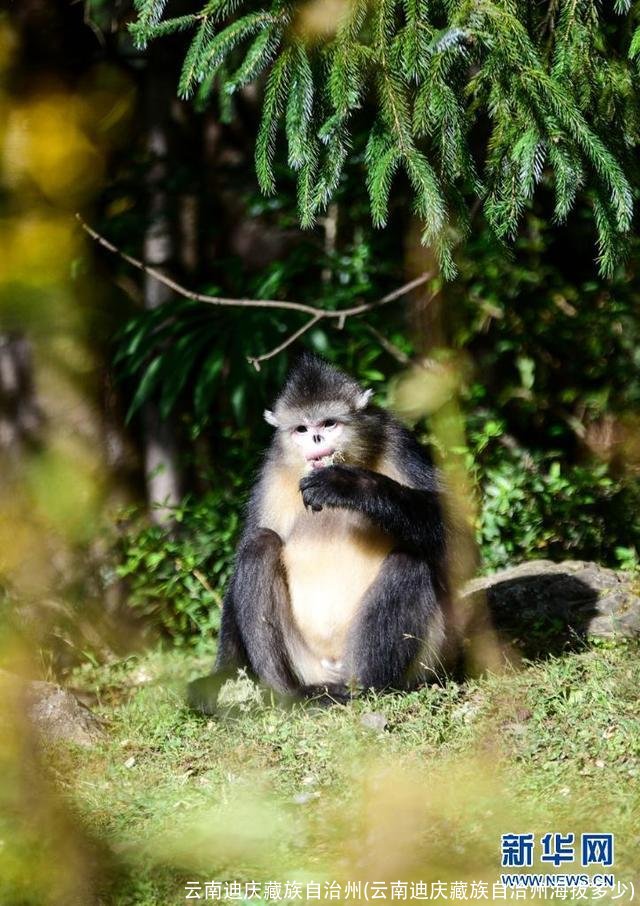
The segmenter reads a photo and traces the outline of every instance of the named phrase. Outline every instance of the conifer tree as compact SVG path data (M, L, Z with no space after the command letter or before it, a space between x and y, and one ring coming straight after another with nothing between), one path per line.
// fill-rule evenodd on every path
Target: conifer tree
M334 195L351 151L355 116L369 130L364 161L373 222L385 225L393 179L403 169L411 186L415 211L424 226L423 240L436 248L444 274L453 275L452 242L469 228L469 209L479 201L495 234L506 241L514 236L522 213L543 180L554 186L556 221L565 221L579 193L585 193L593 205L600 271L609 276L624 251L633 213L633 157L639 138L640 4L615 0L343 0L339 11L325 0L208 0L193 14L170 18L171 0L136 0L138 17L131 30L140 48L151 40L180 30L193 33L177 90L185 98L197 93L202 102L215 90L226 103L242 87L257 80L264 84L261 121L256 140L255 162L258 181L265 194L275 192L274 159L279 132L286 138L289 167L297 173L299 215L303 225L310 227Z

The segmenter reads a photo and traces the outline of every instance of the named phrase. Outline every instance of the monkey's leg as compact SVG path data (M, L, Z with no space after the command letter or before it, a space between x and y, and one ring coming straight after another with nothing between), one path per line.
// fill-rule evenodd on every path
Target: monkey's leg
M232 584L224 598L215 667L216 672L234 673L238 668L249 666L248 656L238 628L233 601Z
M294 691L298 685L288 662L286 643L286 633L291 630L290 601L286 573L282 558L283 544L278 534L269 529L261 528L249 534L245 539L239 551L228 602L232 610L238 635L253 673L263 682L278 692L288 693Z
M213 673L189 682L187 689L187 699L191 708L206 714L215 714L217 710L218 695L222 686L227 680L235 677L238 669L249 665L248 658L237 625L229 592L227 592L223 606L216 661Z
M354 679L361 687L381 690L387 688L403 689L409 685L412 677L421 672L421 654L425 653L433 664L437 666L445 647L446 617L437 599L429 567L425 561L405 552L392 552L386 559L376 580L365 596L358 620L353 624L348 642L347 664Z
M218 696L221 686L236 675L237 668L245 666L260 680L279 692L291 692L297 687L287 661L284 635L289 619L289 595L284 567L281 559L282 543L277 533L267 529L258 529L245 537L238 552L235 571L223 607L218 652L214 674L190 682L187 697L191 707L208 714L216 714Z
M226 681L235 677L239 668L249 666L249 661L237 624L231 592L230 588L224 598L216 660L213 673L189 682L187 689L187 700L192 709L208 714L215 714L217 710L217 703L220 690Z

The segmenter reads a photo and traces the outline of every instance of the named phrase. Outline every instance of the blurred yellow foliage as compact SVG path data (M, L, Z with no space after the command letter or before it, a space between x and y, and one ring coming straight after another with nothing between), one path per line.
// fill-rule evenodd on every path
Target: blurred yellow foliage
M62 208L73 210L95 192L103 178L104 166L104 154L90 140L82 128L82 121L86 118L82 101L62 94L37 97L12 110L7 121L4 152L4 164L5 178L10 186L17 191L24 189L24 183L30 181L37 186L47 199Z
M26 476L27 487L31 493L36 510L51 526L54 530L74 540L88 540L96 529L95 520L90 517L97 515L97 504L100 499L96 473L96 462L87 449L74 449L68 445L60 446L30 460Z
M391 395L393 408L406 418L414 421L425 416L433 415L447 403L456 398L460 387L460 371L455 363L442 363L433 358L413 367L401 375L392 386Z
M293 23L293 30L306 40L313 41L329 37L337 31L341 20L350 6L350 0L309 0L309 2L302 4L299 8Z
M390 394L393 407L407 418L414 421L429 415L434 454L445 479L446 492L444 504L453 542L453 554L450 564L451 588L458 588L476 573L477 565L477 548L474 536L478 515L478 504L465 456L466 444L464 419L458 402L466 369L466 362L434 349L433 356L424 359L401 375L391 387ZM499 645L481 595L464 604L454 601L454 617L458 630L465 641L465 668L472 676L486 671L500 672L514 657Z
M0 221L0 245L3 251L0 261L0 283L21 283L31 287L47 287L56 282L68 279L71 262L78 250L77 237L72 220L55 212L32 209L22 214Z
M64 568L71 548L92 538L104 500L99 431L90 393L97 363L88 343L87 309L73 276L74 263L82 257L83 241L72 213L102 186L108 148L127 127L134 100L132 83L114 67L96 66L77 91L65 91L57 80L36 80L16 99L0 88L0 180L9 194L0 222L0 329L27 337L34 354L35 397L44 414L38 447L7 456L3 464L5 481L0 493L0 574L16 592L31 599L56 597L56 577ZM0 71L8 67L20 53L18 38L6 19L0 22Z
M54 789L42 762L40 741L28 718L23 686L15 678L42 674L41 647L53 627L64 645L73 646L76 636L61 629L63 615L72 610L64 592L73 577L79 552L90 550L105 499L99 428L90 391L98 365L88 341L87 307L73 276L74 263L81 257L82 245L73 212L102 186L109 143L123 133L132 104L132 88L124 77L99 66L78 92L65 91L54 78L33 82L17 98L3 88L2 74L17 62L22 48L8 21L0 18L0 183L4 190L0 229L0 333L5 350L19 337L32 354L34 406L43 417L35 417L37 442L9 441L0 453L0 594L10 596L0 627L0 903L17 902L52 904L92 904L96 853ZM16 379L11 359L5 357L4 391ZM87 602L76 623L90 619L91 602Z

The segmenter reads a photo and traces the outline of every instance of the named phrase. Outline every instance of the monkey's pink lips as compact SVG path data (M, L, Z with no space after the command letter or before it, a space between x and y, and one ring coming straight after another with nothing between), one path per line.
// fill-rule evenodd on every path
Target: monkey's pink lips
M335 450L326 451L321 455L308 457L308 461L312 468L315 469L323 468L332 464L333 458Z

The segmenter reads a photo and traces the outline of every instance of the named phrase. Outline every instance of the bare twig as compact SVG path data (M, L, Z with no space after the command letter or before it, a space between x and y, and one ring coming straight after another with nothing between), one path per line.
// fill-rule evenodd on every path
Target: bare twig
M270 300L233 299L195 292L181 285L155 268L148 266L140 260L124 252L87 224L80 215L76 213L76 218L82 227L97 244L119 257L134 267L163 284L181 296L196 301L219 306L284 309L293 310L315 315L318 310L314 307L301 303Z
M262 356L256 357L249 357L248 361L253 364L256 370L260 370L260 362L267 360L282 351L310 329L319 321L326 318L338 317L337 328L341 330L344 326L347 317L357 316L371 310L396 300L431 278L432 274L424 274L388 294L375 302L362 304L348 309L334 310L317 309L317 314L299 329L292 334L282 343ZM395 357L398 357L396 353L391 351L388 341L381 342L381 335L368 325L383 347ZM432 294L428 301L432 300L435 294Z
M407 294L432 279L434 275L432 272L425 272L417 277L385 295L378 300L370 303L363 303L356 306L335 311L326 311L323 316L332 317L336 317L342 320L348 317L359 315L368 311L376 309L390 303Z
M284 350L288 346L310 329L322 318L322 314L316 314L300 328L292 334L284 341L276 347L264 354L256 357L248 357L249 363L253 365L258 372L260 369L260 363L265 361L275 356Z
M261 362L268 360L283 350L323 319L336 320L339 330L343 327L347 318L360 315L390 303L398 299L432 279L434 273L428 272L424 273L375 301L337 310L325 309L319 306L283 300L272 300L236 299L195 292L185 287L155 268L151 267L120 249L86 223L80 215L76 213L76 218L85 232L102 247L111 253L116 255L132 266L163 284L182 297L214 306L244 308L254 308L296 311L311 315L310 319L278 346L261 356L249 357L248 361L259 371Z
M410 364L411 360L409 356L405 354L402 350L389 340L380 332L370 324L366 324L366 328L375 338L382 347L397 361L402 365L406 366Z
M196 569L192 569L192 574L209 594L210 593L218 606L222 607L222 600L221 596L211 585L204 574L200 571Z

